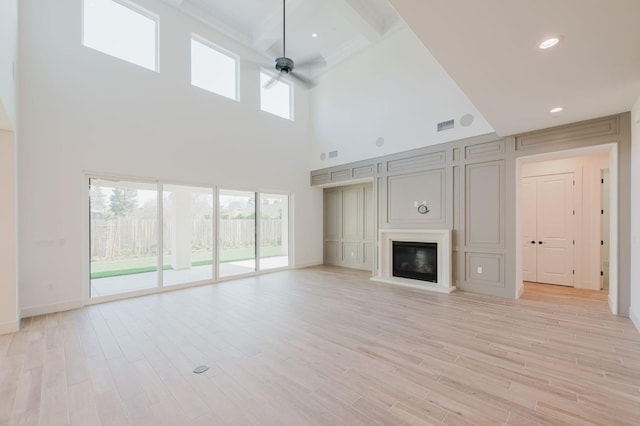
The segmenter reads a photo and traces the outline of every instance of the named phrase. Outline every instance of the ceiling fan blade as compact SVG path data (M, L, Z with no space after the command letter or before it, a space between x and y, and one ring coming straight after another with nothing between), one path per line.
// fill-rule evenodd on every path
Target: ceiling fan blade
M282 74L279 74L274 76L262 86L265 89L270 89L276 85L282 78Z
M294 64L296 68L301 68L320 67L325 66L327 62L326 61L322 56L319 56L314 58Z
M315 84L309 79L300 75L297 73L293 71L289 73L289 75L303 84L309 88L311 88L315 86Z

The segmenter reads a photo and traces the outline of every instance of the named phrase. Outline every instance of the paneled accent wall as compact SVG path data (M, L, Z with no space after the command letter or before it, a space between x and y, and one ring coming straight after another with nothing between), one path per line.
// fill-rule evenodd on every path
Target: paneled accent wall
M361 184L324 190L324 263L337 266L342 266L368 270L372 269L376 252L374 251L375 237L373 184Z
M451 229L453 233L453 284L461 289L507 297L516 297L519 288L516 284L516 161L518 157L613 143L618 145L619 191L620 313L628 312L630 227L629 186L630 116L626 113L619 115L503 138L490 134L310 172L312 186L333 185L366 178L373 179L377 203L377 227L375 235L382 229ZM421 215L416 207L424 202L430 211ZM339 250L340 245L335 245L334 257L344 256ZM338 202L325 199L325 206Z
M477 248L504 249L504 213L505 207L504 170L505 160L470 164L465 165L466 177L465 188L465 224L466 246L473 249Z
M312 172L311 177L312 185L318 185L356 179L356 171L367 170L374 179L374 184L377 195L378 231L385 229L453 229L452 247L453 285L464 289L510 297L515 296L515 290L507 288L505 267L506 237L505 209L506 203L506 160L513 157L513 143L509 154L507 148L507 140L492 134L474 138L346 165ZM330 220L326 225L325 263L335 264L349 259L344 250L345 244L337 241L339 225ZM333 217L341 211L337 206L344 194L341 188L325 190L325 211ZM422 214L418 211L418 206L426 204L429 212Z

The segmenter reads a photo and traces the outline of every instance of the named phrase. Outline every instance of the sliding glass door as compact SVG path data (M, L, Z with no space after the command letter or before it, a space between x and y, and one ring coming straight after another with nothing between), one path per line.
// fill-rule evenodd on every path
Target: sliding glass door
M156 183L129 182L113 180L90 179L90 267L91 297L99 297L153 288L157 286L158 278L158 254L157 250L158 232L158 191Z
M288 237L288 219L289 215L288 196L276 194L265 194L261 193L259 206L260 214L259 228L260 230L260 257L259 266L260 270L267 270L271 269L284 268L289 265Z
M163 185L163 285L167 286L204 281L210 281L214 279L213 262L213 235L214 213L214 197L212 188L193 187L176 185Z
M256 272L256 194L252 192L227 190L222 189L219 193L219 226L218 231L219 277L225 277Z
M187 284L212 282L219 278L251 274L260 271L286 268L289 264L289 195L220 189L216 199L216 190L212 187L187 186L111 178L91 177L89 181L90 297L97 298Z

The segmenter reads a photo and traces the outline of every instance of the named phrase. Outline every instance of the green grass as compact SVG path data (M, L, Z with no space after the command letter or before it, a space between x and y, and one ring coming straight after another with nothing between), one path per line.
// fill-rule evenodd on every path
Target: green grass
M148 272L152 272L157 270L157 256L154 256L136 258L91 262L91 279L95 279L125 275L129 275ZM220 263L253 259L255 256L255 252L253 248L240 248L238 249L228 249L220 252ZM192 266L212 265L212 252L198 252L191 255ZM279 246L261 247L261 256L264 258L278 256L282 256L282 247ZM171 256L164 256L163 261L163 270L171 270Z

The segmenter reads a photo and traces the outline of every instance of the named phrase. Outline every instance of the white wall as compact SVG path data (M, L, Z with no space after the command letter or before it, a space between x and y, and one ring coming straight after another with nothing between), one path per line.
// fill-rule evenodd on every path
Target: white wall
M16 123L16 104L15 91L14 68L16 60L17 40L17 24L18 20L17 16L18 4L17 0L2 0L0 3L0 129L10 130L15 129Z
M16 218L15 209L16 205L15 182L15 146L14 133L6 130L0 130L0 237L0 284L0 334L16 331L18 329L17 288L16 237Z
M0 4L0 237L0 294L0 334L15 331L19 322L17 306L16 220L15 146L16 110L16 82L14 78L14 67L16 62L17 42L18 5L17 0L2 0Z
M632 125L631 170L631 279L631 296L630 317L640 332L640 96L632 109Z
M332 69L320 77L319 85L313 90L312 103L312 126L313 146L311 158L311 170L319 169L464 138L494 132L491 127L410 30L402 28L377 44ZM455 128L441 133L436 132L437 122L455 119ZM459 122L460 117L468 112L476 118L469 127L462 127ZM319 156L338 149L338 158L321 160ZM384 138L384 145L378 148L375 141L380 137Z
M574 206L576 211L575 224L577 232L575 232L576 247L574 253L574 265L576 272L574 279L574 287L596 290L600 290L600 213L600 193L601 189L600 178L601 170L609 167L610 161L608 153L601 153L593 155L522 164L522 177L535 176L563 173L574 173L574 178L576 182L574 197Z
M160 16L160 73L155 73L81 46L81 0L33 0L20 3L20 53L21 77L20 91L19 198L19 275L21 310L28 315L74 307L82 303L86 267L83 263L85 245L88 238L82 215L87 202L87 187L83 177L85 171L154 178L177 183L214 184L225 188L288 191L294 194L294 252L296 266L322 263L322 191L309 188L309 142L308 91L295 90L296 121L292 122L260 111L258 67L242 68L240 102L234 102L191 86L189 82L189 43L191 30L251 60L258 60L245 50L158 1L140 0L140 4Z

